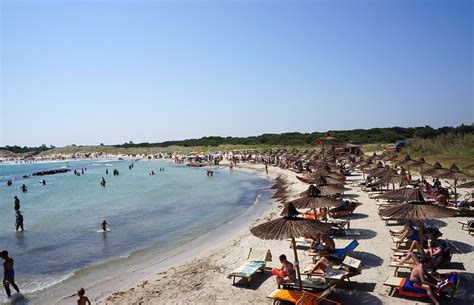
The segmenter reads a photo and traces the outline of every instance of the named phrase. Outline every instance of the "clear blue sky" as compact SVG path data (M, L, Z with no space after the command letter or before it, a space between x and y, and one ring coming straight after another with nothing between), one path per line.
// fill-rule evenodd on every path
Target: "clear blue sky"
M474 120L473 79L473 1L448 0L444 1L388 0L356 1L114 1L31 1L1 0L1 130L0 145L52 145L140 142L152 142L214 135L241 136L297 131L304 132L377 127L430 125L435 127L471 124Z

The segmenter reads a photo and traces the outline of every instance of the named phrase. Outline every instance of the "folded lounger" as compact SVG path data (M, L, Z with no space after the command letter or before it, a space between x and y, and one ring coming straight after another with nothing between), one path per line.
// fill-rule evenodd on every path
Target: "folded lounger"
M413 297L426 297L427 295L426 290L413 286L409 278L404 278L389 276L384 283L384 285L390 287L389 295L393 294L394 290L398 289L400 294L401 295ZM452 272L441 277L437 284L440 288L434 293L438 294L445 289L451 288L451 294L450 296L451 300L454 298L457 288L459 280L458 279L458 275L456 272Z
M244 278L247 282L248 287L253 276L253 275L259 271L263 272L265 268L267 261L272 261L272 256L270 250L257 250L250 248L249 254L247 258L247 262L246 262L239 267L233 270L228 276L229 280L232 277L234 285L236 277Z

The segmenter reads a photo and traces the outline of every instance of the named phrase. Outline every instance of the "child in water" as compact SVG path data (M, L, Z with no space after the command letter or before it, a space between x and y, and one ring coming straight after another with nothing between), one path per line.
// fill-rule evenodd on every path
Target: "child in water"
M85 295L85 290L84 288L80 288L77 293L77 294L79 298L77 301L77 303L78 305L82 305L91 304L90 300Z

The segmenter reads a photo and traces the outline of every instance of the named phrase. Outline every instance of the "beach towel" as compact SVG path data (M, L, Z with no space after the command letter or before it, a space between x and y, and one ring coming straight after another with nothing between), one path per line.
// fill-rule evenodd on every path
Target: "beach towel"
M423 297L427 296L427 292L418 285L411 282L409 278L403 278L399 286L399 291L401 295L413 297ZM454 272L447 275L443 278L439 280L437 284L440 288L435 292L438 293L444 289L448 287L456 286L458 276L456 272Z
M249 277L251 276L265 265L265 261L250 261L252 262L248 262L232 271L229 276Z
M300 291L283 289L281 289L278 292L273 295L274 299L287 301L295 304L308 305L313 305L318 303L318 299L320 298L320 294L312 293L308 293Z

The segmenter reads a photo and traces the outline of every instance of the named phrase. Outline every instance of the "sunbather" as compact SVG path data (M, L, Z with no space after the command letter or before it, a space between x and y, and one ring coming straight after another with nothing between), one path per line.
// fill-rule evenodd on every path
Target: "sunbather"
M282 254L283 255L280 255L279 259L282 264L282 265L281 269L275 268L272 269L272 274L277 276L276 280L279 288L281 284L282 286L286 283L292 283L296 282L296 274L295 269L292 263L288 261L286 255Z
M314 275L319 276L317 275L323 276L325 273L327 268L333 268L337 270L344 270L348 272L344 276L344 278L349 277L356 274L360 274L360 273L357 269L347 265L341 264L337 266L333 266L334 261L329 258L331 257L322 257L317 261L315 265L308 273L308 275Z
M436 305L440 305L437 295L433 292L439 289L437 285L437 281L428 273L427 269L427 265L430 261L428 257L423 257L412 270L410 276L410 281L415 288L420 288L426 290L427 294L433 301Z
M335 244L334 240L327 235L326 234L322 234L316 242L319 243L314 245L312 244L311 246L312 252L317 252L320 254L330 254L334 253L335 249Z
M413 241L412 245L408 251L406 256L396 261L403 263L407 262L412 261L416 264L420 263L421 259L425 257L428 258L426 265L429 269L435 269L439 267L450 260L450 250L448 245L446 241L439 241L429 242L428 249L422 249L420 245L417 241ZM414 252L415 248L418 252L416 253Z
M395 236L399 236L406 235L406 232L410 230L413 230L414 226L413 222L410 220L408 220L405 224L401 231L395 231L389 230L392 235Z

